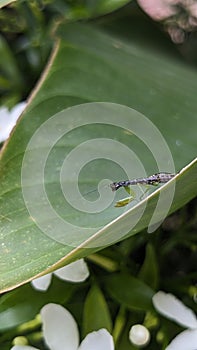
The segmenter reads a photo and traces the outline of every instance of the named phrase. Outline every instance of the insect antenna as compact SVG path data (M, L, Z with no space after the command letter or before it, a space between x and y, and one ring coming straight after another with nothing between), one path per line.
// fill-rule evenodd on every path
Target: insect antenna
M94 188L94 189L87 192L83 193L83 195L87 195L95 192L98 192L98 188ZM109 184L106 184L102 186L101 185L100 190L101 188L105 188L109 187Z

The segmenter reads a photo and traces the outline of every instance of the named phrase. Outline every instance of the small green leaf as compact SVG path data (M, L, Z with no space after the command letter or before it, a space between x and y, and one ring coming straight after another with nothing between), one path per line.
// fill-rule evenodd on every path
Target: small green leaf
M101 328L106 328L110 333L112 329L112 322L107 304L103 294L98 286L96 284L91 287L91 288L86 298L85 305L84 304L83 325L84 328L83 331L84 336L89 333L93 331L99 330Z
M146 254L145 259L138 275L138 277L142 280L148 285L152 288L156 290L158 286L158 280L159 276L158 265L156 258L155 252L153 246L150 244L148 244L146 248Z

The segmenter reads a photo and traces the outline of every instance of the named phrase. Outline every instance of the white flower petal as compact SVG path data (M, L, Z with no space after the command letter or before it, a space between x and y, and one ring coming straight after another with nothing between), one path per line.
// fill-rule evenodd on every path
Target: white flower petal
M182 332L174 338L170 344L169 344L165 350L197 350L197 329L190 329Z
M72 315L65 308L60 305L51 303L44 306L41 310L41 316L43 324L43 333L45 342L49 346L50 350L77 350L79 343L79 335L77 325Z
M17 120L24 110L27 104L27 103L23 101L23 102L18 103L16 106L14 106L10 112L12 121L16 123Z
M8 107L1 107L0 110L0 142L2 142L6 140L9 136L9 135L16 123L16 122L20 115L23 111L26 105L26 102L22 102L18 104L10 111L6 108Z
M157 310L159 312L163 315L175 321L179 324L188 328L197 328L197 319L193 311L184 305L181 301L177 299L174 295L165 293L161 291L160 291L154 295L152 300L154 306Z
M101 329L98 331L92 332L88 334L82 342L78 349L79 350L114 350L114 344L113 339L109 332L105 329Z
M80 260L73 262L66 266L55 271L54 274L60 278L64 280L70 281L73 282L81 282L85 280L89 275L89 271L87 265L84 260L85 259L80 259Z
M129 338L132 344L139 346L143 346L147 344L149 344L148 343L150 339L150 334L148 329L144 326L140 324L136 324L131 327L129 334Z
M38 349L37 348L25 345L17 345L13 346L10 350L40 350Z
M48 288L51 282L52 274L50 273L48 274L47 274L31 281L32 286L37 290L44 291L46 291Z
M1 107L0 110L0 142L2 142L6 140L9 136L11 130L14 125L10 117L10 113L6 107Z

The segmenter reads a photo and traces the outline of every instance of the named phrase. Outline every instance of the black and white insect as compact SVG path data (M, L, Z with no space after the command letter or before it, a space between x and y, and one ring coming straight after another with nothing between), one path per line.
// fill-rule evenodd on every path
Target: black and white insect
M132 180L127 180L116 182L111 183L110 186L112 190L113 191L117 191L119 188L124 187L127 192L130 196L116 202L115 207L122 207L128 204L134 200L135 200L135 192L128 186L137 185L146 185L158 186L159 184L163 184L168 182L170 180L176 175L174 174L165 172L161 172L152 175L148 177L134 179Z
M114 191L115 191L122 187L127 187L131 185L151 185L156 186L161 183L166 183L170 180L175 176L175 174L164 172L159 172L161 173L157 173L148 177L143 178L139 178L131 180L126 180L117 182L113 182L110 186L113 192Z
M148 186L159 186L157 185L166 183L173 178L176 174L165 172L159 172L147 177L132 179L134 180L126 180L115 182L112 183L108 185L111 189L114 192L123 187L129 195L129 197L127 197L116 202L115 207L121 207L125 206L136 199L136 194L134 190L132 190L130 186L135 185L144 185L150 187ZM143 195L139 198L141 199L144 195L149 189L149 188L144 192L143 190ZM88 194L97 191L95 190L85 193Z

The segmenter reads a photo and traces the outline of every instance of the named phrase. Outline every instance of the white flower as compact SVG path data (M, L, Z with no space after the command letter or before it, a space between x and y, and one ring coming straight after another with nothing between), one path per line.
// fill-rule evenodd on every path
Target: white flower
M189 328L189 329L182 332L173 339L166 349L167 350L197 350L197 319L193 311L184 305L181 301L177 299L174 295L165 293L160 291L154 295L152 300L154 306L157 310L159 312L163 315L171 319L176 322L182 326Z
M50 350L104 350L114 350L114 345L112 337L106 329L100 329L99 331L93 332L87 335L79 346L79 334L77 325L72 315L65 308L60 305L51 303L44 306L41 310L41 316L43 327L43 336L46 343ZM21 345L16 345L10 350L40 350L29 346Z
M0 142L2 142L6 140L9 137L10 133L15 125L17 121L17 120L25 108L26 106L26 102L20 102L22 103L18 103L10 112L7 107L1 107L0 110Z
M174 338L170 344L169 344L165 350L197 350L197 329L189 329L182 332Z
M74 262L64 267L59 269L54 272L53 273L54 274L60 278L60 279L65 280L72 282L81 282L85 280L86 280L89 275L89 271L87 265L84 260L85 259L81 259L79 260ZM43 291L47 290L50 284L52 276L52 273L50 273L31 281L32 285L35 289Z
M148 329L144 326L140 324L137 324L132 326L129 332L129 338L131 342L132 343L137 346L140 347L140 346L144 346L148 344L150 339L150 334Z

